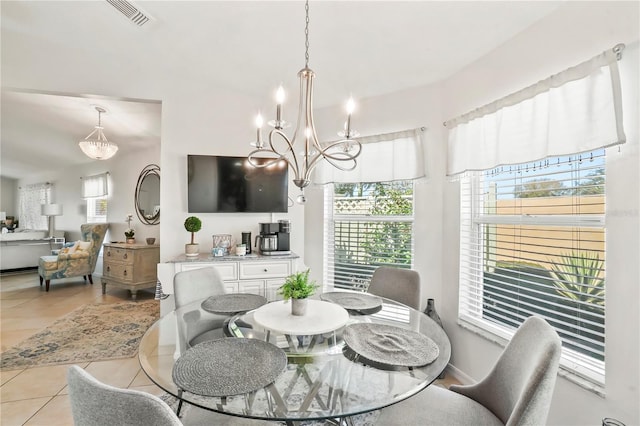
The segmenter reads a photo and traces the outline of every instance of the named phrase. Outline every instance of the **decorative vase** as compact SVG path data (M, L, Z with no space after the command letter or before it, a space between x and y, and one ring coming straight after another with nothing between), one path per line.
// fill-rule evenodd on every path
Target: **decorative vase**
M428 299L427 306L424 312L424 313L432 319L442 328L443 328L441 319L440 319L439 315L436 310L435 306L435 302L434 299Z
M291 311L292 315L297 316L302 316L306 314L307 306L307 298L299 299L292 298L291 307Z
M440 319L439 315L436 310L435 306L435 302L434 299L428 299L427 304L427 306L424 312L426 315L432 319L444 330L441 319ZM444 379L445 375L444 371L443 371L438 378L440 379Z
M194 257L199 255L199 244L197 243L192 244L188 243L189 244L185 244L185 255L189 257Z
M126 243L129 244L134 244L135 242L135 238L126 238Z

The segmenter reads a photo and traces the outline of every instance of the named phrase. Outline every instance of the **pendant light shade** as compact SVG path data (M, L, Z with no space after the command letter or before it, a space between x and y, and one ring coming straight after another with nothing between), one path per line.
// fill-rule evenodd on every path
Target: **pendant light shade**
M104 108L97 106L95 108L98 113L98 124L92 133L88 135L85 139L79 142L79 146L82 152L90 158L97 160L106 160L114 156L118 150L117 144L109 141L103 133L103 128L101 125L101 114L107 112Z

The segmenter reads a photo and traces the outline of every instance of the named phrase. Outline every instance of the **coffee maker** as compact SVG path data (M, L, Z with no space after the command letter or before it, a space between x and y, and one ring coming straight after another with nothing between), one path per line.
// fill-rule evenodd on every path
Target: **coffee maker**
M287 220L281 220L276 223L259 223L260 234L256 236L255 244L260 250L261 254L266 255L286 255L291 254L290 247L290 222ZM260 240L259 246L258 244L258 240Z

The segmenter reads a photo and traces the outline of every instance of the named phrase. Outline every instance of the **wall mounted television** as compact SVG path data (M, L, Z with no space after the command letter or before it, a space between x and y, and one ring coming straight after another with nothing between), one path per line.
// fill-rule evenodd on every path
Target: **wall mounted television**
M286 162L281 161L274 165L263 168L256 168L251 165L246 157L239 157L200 155L188 155L188 213L221 213L240 212L255 213L288 212L288 168ZM265 158L258 161L267 161Z

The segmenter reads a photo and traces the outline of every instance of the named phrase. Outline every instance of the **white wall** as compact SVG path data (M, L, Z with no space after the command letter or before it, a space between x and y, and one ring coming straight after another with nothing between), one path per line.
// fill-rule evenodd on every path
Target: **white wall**
M572 2L482 59L441 84L361 101L353 125L366 136L426 125L426 162L430 169L430 179L418 184L416 195L416 269L420 272L423 283L423 298L434 297L453 346L452 363L464 377L479 380L486 374L501 352L502 348L458 326L459 185L445 179L446 151L446 131L442 125L443 121L485 104L592 57L620 42L628 43L621 66L625 99L625 126L628 142L618 153L616 148L609 150L607 168L607 361L606 398L601 397L562 378L558 379L548 423L559 425L599 424L604 416L617 418L629 425L640 423L639 404L639 320L638 309L640 273L638 267L639 206L638 107L638 3L576 3ZM317 243L322 237L322 188L313 188L306 211L305 249L313 271L322 269L322 248ZM316 113L316 122L324 129L337 121L342 114L337 108ZM330 132L323 137L332 138Z
M256 101L221 89L215 90L202 81L196 82L183 81L179 89L170 91L163 98L163 115L161 201L162 218L161 223L161 260L167 260L184 252L184 245L189 242L190 235L183 227L184 220L190 215L187 210L187 154L246 156L252 147L248 144L256 138L252 119L257 110ZM281 219L289 219L291 223L291 249L300 255L304 256L304 208L294 203L287 213L203 213L193 214L202 220L202 229L195 236L202 252L210 252L213 244L212 235L217 234L231 234L239 243L242 232L251 232L253 237L258 234L259 222L276 222ZM298 194L293 184L289 182L290 198L295 199Z
M637 39L637 2L628 2L625 7L609 2L567 2L558 11L439 86L423 88L361 102L354 125L364 135L426 126L426 154L431 176L418 187L416 265L425 283L425 297L435 297L455 352L451 362L476 380L485 374L502 349L457 327L458 225L458 185L444 180L445 132L441 125L442 121L493 100L593 56L619 42ZM188 215L186 205L186 154L247 155L249 142L253 139L252 114L259 109L269 111L264 102L214 87L201 75L185 78L190 73L172 62L162 71L146 68L144 63L121 63L121 75L136 76L128 79L116 78L96 66L87 75L83 56L68 48L25 37L18 46L3 46L3 61L6 54L14 66L3 70L3 85L8 87L162 100L161 201L162 218L160 227L161 257L165 260L181 253L188 237L181 224ZM607 357L608 363L607 398L600 398L563 379L559 380L549 420L549 424L598 424L603 416L617 417L628 424L638 424L638 324L638 173L637 125L626 123L637 130L635 136L627 129L629 140L615 164L615 170L608 169L611 217L608 241L608 272ZM202 214L203 228L196 236L201 245L209 245L213 233L231 233L238 238L241 231L257 232L257 223L288 217L292 222L293 249L304 256L314 273L321 270L322 200L315 193L304 210L296 205L288 215L263 215ZM326 109L316 113L317 126L330 131L342 122L341 113ZM23 55L23 51L46 52L46 55ZM418 43L441 43L447 40L426 40ZM416 45L416 54L421 54L420 45ZM636 88L635 113L638 117ZM121 208L120 215L127 213L127 208Z
M249 142L255 139L254 118L257 110L269 111L269 93L257 100L211 85L205 76L199 74L189 78L183 78L189 74L179 67L168 70L149 69L145 63L122 63L120 75L138 76L130 79L115 78L100 67L93 68L91 74L87 74L85 58L75 53L71 47L47 44L47 40L33 40L27 37L3 49L3 62L8 56L13 67L3 67L2 84L7 87L68 93L87 93L101 96L157 100L162 102L161 165L161 209L160 232L161 261L166 261L184 252L184 246L191 238L183 226L184 220L190 215L187 211L187 154L244 156L251 152ZM196 241L200 243L202 252L212 250L212 234L231 234L239 240L243 231L250 231L255 236L258 231L258 223L289 219L291 223L291 249L304 257L304 208L294 204L287 214L196 214L203 222L202 230L196 234ZM113 222L124 220L126 213L133 212L133 193L124 197L125 207L114 212ZM40 55L23 55L23 51L43 51L66 59L50 62ZM111 160L123 168L129 166L116 156ZM294 200L298 193L290 187L290 195ZM287 105L285 110L294 111L293 105ZM142 167L136 167L135 179ZM125 31L135 31L138 29L126 27Z
M435 85L370 99L358 100L357 109L352 119L353 127L365 136L424 127L423 141L427 178L416 180L415 193L415 261L414 269L420 273L422 285L422 306L426 307L426 298L434 298L437 304L441 296L442 231L441 222L443 180L445 171L444 166L445 147L442 143L444 132L440 110L441 98L440 89ZM305 252L314 277L318 282L322 282L321 274L323 265L322 241L324 232L323 219L323 187L317 185L307 192L308 204L305 214L305 220L307 224L305 235ZM335 108L321 110L316 113L315 123L324 132L318 135L323 140L336 139L335 132L344 121L344 110Z
M136 232L136 238L143 242L146 237L154 237L159 238L160 234L159 226L154 226L142 224L135 215L134 204L135 187L141 170L149 163L158 163L160 159L160 140L158 145L148 149L134 152L128 155L124 155L120 152L111 159L103 161L96 161L71 169L67 168L28 177L17 181L19 185L43 182L50 182L54 184L53 201L63 205L63 215L55 217L55 229L59 231L65 231L66 240L76 240L80 238L80 225L86 222L86 201L81 198L81 177L102 173L109 172L109 185L108 212L107 219L110 225L105 241L117 240L124 241L124 231L127 226L125 219L128 213L134 214L132 225Z
M6 177L0 177L0 211L5 212L7 216L14 216L17 218L18 214L17 197L16 193L17 181L18 180Z
M580 5L570 2L559 8L557 12L541 21L480 60L446 81L444 85L444 116L450 118L468 111L592 57L620 42L628 44L620 63L623 80L625 129L628 141L620 150L610 149L607 155L607 232L606 397L602 398L562 378L558 379L548 424L569 425L599 424L604 416L616 418L627 424L639 424L640 379L639 375L640 353L638 302L640 298L638 261L640 254L638 243L639 230L638 117L638 3L593 2ZM444 239L443 252L448 253L443 262L443 320L453 346L452 364L473 378L480 380L503 349L461 328L456 324L458 277L459 194L457 183L445 183L443 217Z

